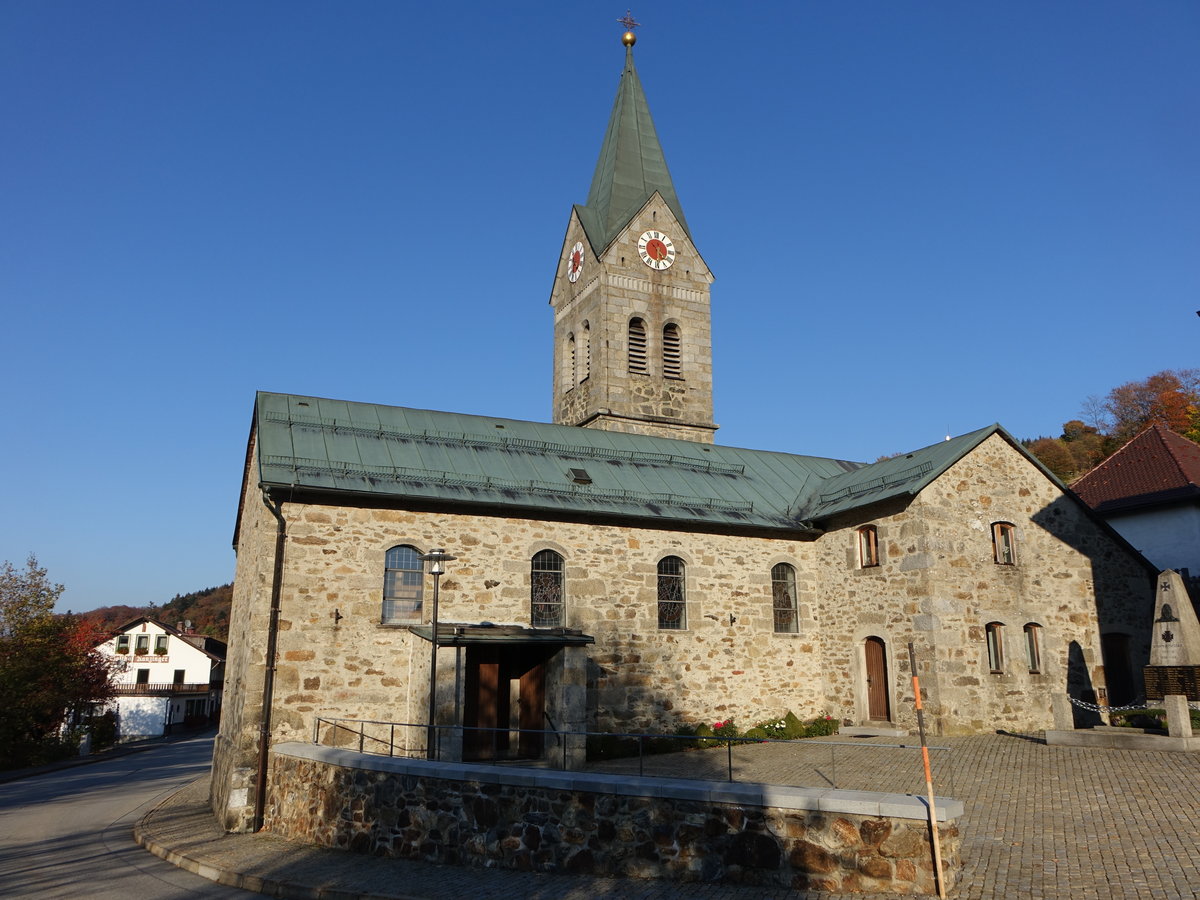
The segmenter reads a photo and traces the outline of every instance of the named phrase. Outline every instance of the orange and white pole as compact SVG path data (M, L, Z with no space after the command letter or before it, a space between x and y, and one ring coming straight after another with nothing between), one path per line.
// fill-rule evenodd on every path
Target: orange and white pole
M920 689L913 642L908 642L908 651L920 738L927 793L929 821L931 830L934 861L938 895L943 900L946 896L940 847L940 841L933 790L928 748L926 738Z

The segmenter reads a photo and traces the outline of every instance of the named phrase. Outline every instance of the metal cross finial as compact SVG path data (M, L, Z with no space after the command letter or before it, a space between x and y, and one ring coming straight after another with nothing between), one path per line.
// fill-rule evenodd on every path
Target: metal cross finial
M628 31L640 26L641 23L636 22L632 16L631 11L627 9L626 14L621 18L617 20L618 23L623 25Z

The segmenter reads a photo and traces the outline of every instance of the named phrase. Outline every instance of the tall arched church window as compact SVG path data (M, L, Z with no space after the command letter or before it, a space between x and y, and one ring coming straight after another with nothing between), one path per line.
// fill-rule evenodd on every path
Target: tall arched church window
M658 625L660 629L683 630L686 626L685 577L685 565L682 559L672 556L663 558L658 564L657 585L658 611Z
M646 324L642 318L634 318L629 321L628 332L628 371L632 373L640 373L644 374L648 372L647 357L647 337Z
M567 344L563 362L564 368L562 382L563 380L564 391L570 390L574 385L576 381L576 339L574 333L570 333L567 338Z
M798 627L797 600L795 570L790 564L780 563L772 568L772 584L774 629L775 633L797 633Z
M562 556L552 550L543 550L533 556L531 563L531 626L536 627L560 627L565 625L564 586L564 568Z
M582 363L580 377L581 382L588 379L590 375L591 358L590 325L588 321L583 321L581 336L582 348Z
M385 572L381 621L385 623L421 622L423 608L424 564L417 549L406 544L388 549L385 558Z
M668 378L681 379L681 338L679 326L671 322L663 328L663 375Z

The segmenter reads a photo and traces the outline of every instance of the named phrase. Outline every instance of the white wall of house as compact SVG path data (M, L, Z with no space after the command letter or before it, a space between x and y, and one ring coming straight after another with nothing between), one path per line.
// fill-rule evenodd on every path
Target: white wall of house
M1200 576L1200 505L1181 505L1106 517L1109 524L1159 569L1174 569L1187 568L1193 577Z
M171 685L176 684L197 685L210 683L213 658L178 635L170 632L153 622L138 622L98 646L100 653L120 660L113 681L119 685ZM210 695L202 692L186 693L170 696L142 696L118 695L115 701L119 719L119 739L123 741L164 735L167 726L181 724L189 714L207 715L215 711L219 696L218 690Z

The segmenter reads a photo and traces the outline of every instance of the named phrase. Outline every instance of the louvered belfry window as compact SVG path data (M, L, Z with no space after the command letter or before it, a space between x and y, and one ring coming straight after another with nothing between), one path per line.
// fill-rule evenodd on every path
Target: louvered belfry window
M582 328L582 370L580 378L581 382L586 380L590 377L591 359L590 322L584 321Z
M648 372L647 361L647 335L645 322L640 318L635 318L630 320L628 332L628 370L633 373L640 373L644 374Z
M681 340L679 326L671 322L663 328L663 373L666 378L681 379Z
M531 626L536 627L560 627L564 625L564 569L562 556L552 550L543 550L533 556L531 563Z

